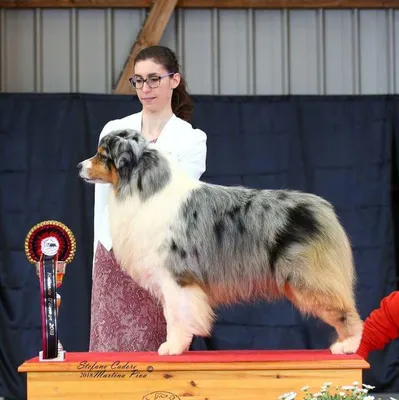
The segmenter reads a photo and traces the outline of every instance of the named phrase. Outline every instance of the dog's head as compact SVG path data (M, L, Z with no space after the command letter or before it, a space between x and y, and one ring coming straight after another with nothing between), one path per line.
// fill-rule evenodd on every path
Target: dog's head
M130 181L131 177L141 158L148 143L143 136L136 131L127 129L123 130L112 131L101 139L98 148L97 153L92 157L79 163L77 167L79 170L79 176L87 182L92 183L109 183L117 188L122 183Z

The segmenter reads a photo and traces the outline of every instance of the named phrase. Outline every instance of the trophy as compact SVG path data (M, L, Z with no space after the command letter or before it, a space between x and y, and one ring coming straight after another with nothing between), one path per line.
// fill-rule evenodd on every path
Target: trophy
M71 262L75 255L76 249L76 242L73 234L68 227L58 221L48 220L35 225L29 232L25 240L25 253L29 262L35 266L40 285L40 304L42 324L42 351L39 352L39 361L64 361L66 354L58 338L58 315L61 302L61 297L57 291L62 283L67 263Z

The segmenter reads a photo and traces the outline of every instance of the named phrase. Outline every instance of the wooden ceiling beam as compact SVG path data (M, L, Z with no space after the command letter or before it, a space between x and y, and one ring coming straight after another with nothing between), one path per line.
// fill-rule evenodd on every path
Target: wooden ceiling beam
M132 94L135 90L130 86L129 79L133 74L133 70L134 60L140 50L146 47L159 44L168 23L172 15L178 0L155 0L143 26L143 27L138 35L125 64L122 72L120 75L113 94Z
M399 8L399 0L177 0L176 8L195 8L240 9L244 8L265 9L320 9L324 8L329 9L359 8L363 9L392 8ZM104 8L151 8L154 2L153 0L0 0L0 8Z

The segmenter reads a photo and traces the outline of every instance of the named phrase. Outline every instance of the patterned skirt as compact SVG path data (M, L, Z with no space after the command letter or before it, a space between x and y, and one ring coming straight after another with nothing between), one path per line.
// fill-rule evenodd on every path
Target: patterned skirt
M91 309L90 352L121 352L144 351L156 351L162 342L166 341L166 324L160 303L150 296L148 292L140 287L118 266L112 250L109 252L99 243L96 251L93 269L93 279Z

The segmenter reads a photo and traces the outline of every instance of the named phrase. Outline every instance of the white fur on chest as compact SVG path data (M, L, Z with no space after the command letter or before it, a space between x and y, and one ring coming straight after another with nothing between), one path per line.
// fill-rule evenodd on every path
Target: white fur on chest
M167 253L160 248L170 237L170 226L176 218L180 206L190 193L192 189L198 186L199 182L191 181L179 175L173 176L172 181L160 192L143 202L137 194L130 197L123 201L117 199L111 188L109 195L108 217L114 254L119 264L137 283L156 295L159 287L167 272L162 266Z

